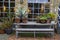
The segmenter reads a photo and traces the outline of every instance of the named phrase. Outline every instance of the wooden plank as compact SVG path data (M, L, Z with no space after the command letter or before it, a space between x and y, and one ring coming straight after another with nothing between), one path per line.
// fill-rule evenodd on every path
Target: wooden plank
M44 29L37 29L25 28L16 28L17 31L54 31L54 29L46 29L48 28Z

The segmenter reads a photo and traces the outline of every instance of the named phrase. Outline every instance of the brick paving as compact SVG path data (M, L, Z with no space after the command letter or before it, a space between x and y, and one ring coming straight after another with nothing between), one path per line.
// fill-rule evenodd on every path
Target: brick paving
M8 40L60 40L60 35L55 35L54 38L48 37L35 37L37 38L29 37L22 37L16 38L16 36L14 35L10 35L12 36L9 36Z

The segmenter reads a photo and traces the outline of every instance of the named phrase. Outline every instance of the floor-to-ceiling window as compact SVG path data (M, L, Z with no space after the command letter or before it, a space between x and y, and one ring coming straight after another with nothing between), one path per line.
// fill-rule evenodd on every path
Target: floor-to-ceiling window
M30 11L30 13L28 15L28 20L31 21L35 21L37 16L38 16L43 13L49 13L50 9L50 0L28 0L28 7Z
M9 14L10 13L14 14L14 10L15 4L15 0L0 0L0 20L2 17L6 17L7 19L7 14L9 10ZM1 19L0 21L1 23Z

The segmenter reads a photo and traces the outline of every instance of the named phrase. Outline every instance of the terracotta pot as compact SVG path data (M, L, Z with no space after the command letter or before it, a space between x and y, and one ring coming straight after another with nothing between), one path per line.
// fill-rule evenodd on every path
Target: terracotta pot
M22 21L23 23L27 23L27 18L23 18Z
M20 23L20 18L15 18L15 23Z
M0 34L4 34L6 32L4 30L0 30Z
M47 20L40 20L40 23L47 23Z
M47 20L37 20L37 23L47 23Z

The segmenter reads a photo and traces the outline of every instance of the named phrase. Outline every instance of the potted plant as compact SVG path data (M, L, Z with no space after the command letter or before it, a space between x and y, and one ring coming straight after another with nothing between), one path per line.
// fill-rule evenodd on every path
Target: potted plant
M46 15L50 18L51 21L57 21L55 20L57 16L57 14L56 13L50 12Z
M55 19L57 18L57 14L52 12L49 12L47 15L48 20L47 21L51 23L51 21L57 21Z
M27 17L26 10L23 14L22 18L22 22L25 23L27 23Z
M46 15L47 15L47 23L51 23L51 16L48 12Z
M12 28L11 28L13 24L14 16L15 18L14 14L11 14L7 13L7 17L10 17L8 18L5 17L1 19L3 22L1 26L2 28L3 26L5 31L8 35L9 34L12 32Z
M23 11L22 15L23 13L22 20L23 23L27 23L27 13L30 13L31 10L28 9L30 8L26 9L24 7Z
M27 17L23 17L22 20L23 23L27 23Z
M51 20L55 20L56 16L56 13L50 12L46 15L50 17L48 18L51 18Z
M17 12L16 10L15 17L15 23L20 23L21 21L20 22L21 18L20 20L20 14L19 9Z
M44 14L37 17L38 22L37 20L37 22L42 23L46 23L47 22L47 18L46 14Z
M5 33L10 34L12 31L11 26L12 28L12 24L11 21L7 21L5 20L3 24L0 26L4 27L4 29Z
M15 23L20 23L21 21L20 22L21 19L20 18L16 16L15 19Z
M16 13L16 17L15 18L18 18L21 19L19 20L20 22L24 22L24 20L27 21L27 12L29 11L26 8L23 7L20 7ZM23 19L25 19L23 20ZM15 19L16 20L16 19ZM18 22L17 22L18 23Z

